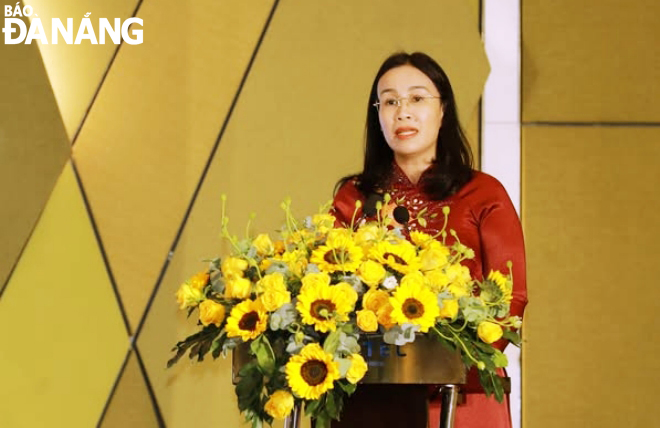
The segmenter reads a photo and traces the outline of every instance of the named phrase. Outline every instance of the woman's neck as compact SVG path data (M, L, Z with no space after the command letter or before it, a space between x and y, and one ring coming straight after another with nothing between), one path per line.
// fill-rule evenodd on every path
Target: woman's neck
M417 184L422 174L432 163L431 161L426 161L419 158L405 158L399 157L395 155L395 160L397 164L409 179L412 184Z

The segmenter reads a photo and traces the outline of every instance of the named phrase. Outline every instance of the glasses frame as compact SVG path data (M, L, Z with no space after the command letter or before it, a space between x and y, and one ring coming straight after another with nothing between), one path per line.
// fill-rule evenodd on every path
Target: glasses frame
M411 97L415 96L424 99L441 99L441 97L439 96L427 96L411 95L407 97L403 97L395 98L393 99L396 100L396 107L397 109L401 107L402 105L402 100L407 100L407 101L410 106L410 101ZM378 112L380 112L380 105L381 105L380 101L377 101L371 105L377 109Z

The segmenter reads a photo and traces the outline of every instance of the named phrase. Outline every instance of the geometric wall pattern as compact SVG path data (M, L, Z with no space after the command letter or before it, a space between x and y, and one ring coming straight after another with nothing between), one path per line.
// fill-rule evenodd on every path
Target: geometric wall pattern
M172 295L181 281L204 266L200 259L225 251L218 238L220 193L228 193L231 228L241 229L250 212L259 212L254 228L273 230L281 219L278 202L291 195L298 213L310 212L330 198L336 179L359 169L366 98L373 74L384 57L396 50L424 50L446 67L454 85L460 112L478 160L479 100L489 68L479 33L479 2L412 0L403 10L399 2L359 0L328 6L325 2L304 0L204 0L184 5L173 0L120 0L92 6L83 0L37 1L29 3L44 20L74 16L75 28L83 14L91 11L92 18L137 16L145 20L143 45L0 45L3 66L0 83L14 103L0 107L0 172L1 176L0 311L0 426L185 427L195 425L240 426L227 360L190 364L185 361L166 371L170 347L196 327L178 311Z

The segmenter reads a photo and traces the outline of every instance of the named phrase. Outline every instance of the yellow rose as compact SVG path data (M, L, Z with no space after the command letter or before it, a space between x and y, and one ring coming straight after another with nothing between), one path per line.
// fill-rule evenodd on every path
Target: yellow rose
M377 313L381 307L389 302L389 295L387 292L373 288L369 290L364 294L363 299L363 308L373 311Z
M323 272L318 273L310 273L306 275L302 278L302 286L300 292L301 295L306 288L311 288L319 286L326 286L330 284L330 277L327 273Z
M273 254L275 248L273 243L270 238L268 234L262 233L257 236L252 243L256 250L258 255L263 256L269 255Z
M280 273L275 273L264 276L257 284L260 291L264 292L260 295L260 299L265 309L270 312L275 311L285 304L291 302L291 297L290 293L287 289L284 280L284 276Z
M276 390L269 398L264 407L264 410L272 417L276 419L284 419L290 414L294 406L294 398L292 394L285 390Z
M369 223L359 228L355 234L354 238L355 242L358 246L362 247L365 254L368 254L369 250L378 239L380 230L379 230L378 226L372 223Z
M192 307L197 305L197 304L205 299L205 295L202 291L191 286L190 282L187 281L181 285L176 294L177 301L179 304L181 309L185 309L187 307Z
M427 284L426 279L423 274L419 271L414 271L407 274L401 279L400 285L407 287L425 287Z
M459 306L457 300L453 299L443 299L442 302L443 306L440 310L439 315L442 318L454 319L458 313Z
M388 329L396 325L396 322L392 319L391 314L394 309L392 305L390 304L388 299L388 302L379 308L377 312L378 323L387 329Z
M207 326L212 323L219 327L220 327L225 317L225 308L223 305L211 300L204 300L199 306L199 318L203 325Z
M340 290L342 295L342 300L346 302L350 303L351 311L353 310L358 299L358 295L354 288L349 284L345 282L341 282L333 286Z
M379 285L386 275L386 271L380 263L370 260L367 261L362 263L357 271L358 277L366 284L371 287L375 287Z
M487 321L482 321L479 325L477 329L477 333L480 338L486 343L491 344L497 341L502 337L503 333L501 326L495 323Z
M286 247L284 242L282 240L278 240L274 242L274 250L275 254L281 254L285 252L286 251Z
M225 285L224 296L225 298L244 299L248 298L250 295L252 287L251 281L245 278L235 277L235 278L226 280Z
M237 278L242 277L244 272L248 267L248 262L242 259L234 257L228 257L223 260L221 264L221 268L223 275L226 279Z
M374 332L378 330L378 319L376 313L370 310L366 309L357 312L357 324L359 328L365 332Z
M307 266L308 262L306 256L306 252L299 250L295 250L290 252L286 252L282 254L282 261L287 264L288 267L293 274L297 276L302 276Z
M354 353L347 358L351 361L351 365L349 369L346 374L346 378L350 383L355 384L361 380L364 376L368 368L368 366L365 360L360 354Z
M209 274L207 271L203 271L193 276L190 280L190 285L194 288L198 290L203 291L203 290L208 283L209 279Z
M447 287L449 283L449 279L447 275L441 270L433 270L425 273L424 274L427 280L429 287L435 292L441 292Z
M470 281L471 279L469 268L458 263L455 263L447 267L446 272L450 282L455 283L465 283Z
M259 267L262 272L265 272L272 264L272 263L271 259L264 259L260 262Z
M449 249L436 241L436 245L431 245L419 252L419 255L421 263L421 271L429 271L442 268L448 263Z

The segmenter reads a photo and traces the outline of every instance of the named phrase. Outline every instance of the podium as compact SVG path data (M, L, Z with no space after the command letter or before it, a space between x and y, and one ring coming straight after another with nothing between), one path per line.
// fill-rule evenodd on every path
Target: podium
M418 335L414 342L399 346L388 344L382 341L382 335L362 335L360 341L363 356L367 362L369 369L360 383L371 384L429 384L438 385L442 403L442 407L439 428L453 428L455 412L458 400L460 386L466 383L466 371L459 352L449 350L433 337ZM234 350L232 364L232 379L235 385L238 381L238 373L241 367L251 359L247 345L243 345ZM294 409L284 422L284 428L299 428L303 409L297 404Z

